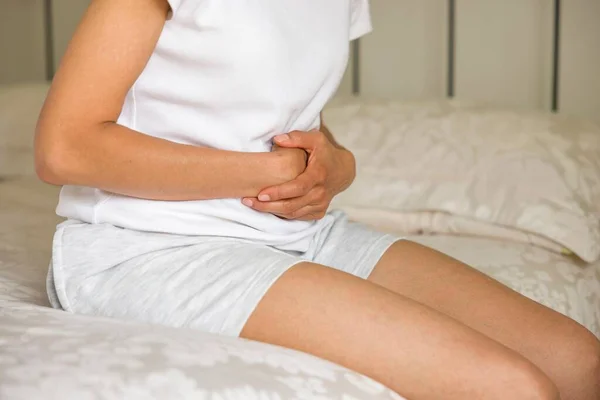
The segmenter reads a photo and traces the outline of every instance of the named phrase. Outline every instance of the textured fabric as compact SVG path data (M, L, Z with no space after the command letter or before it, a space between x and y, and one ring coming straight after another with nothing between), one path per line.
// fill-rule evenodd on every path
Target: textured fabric
M346 68L349 50L348 41L370 30L368 0L288 0L284 1L262 0L243 1L203 0L181 0L172 2L173 15L166 23L154 52L144 70L127 95L118 123L139 132L178 143L241 152L269 152L273 136L297 130L309 131L320 127L320 113L339 86ZM329 221L289 221L245 207L238 198L192 201L152 201L109 193L92 188L68 186L62 190L57 211L60 216L92 223L104 223L136 230L189 235L207 235L245 239L284 250L307 252L314 235Z
M500 280L506 285L531 298L581 322L600 337L600 263L587 265L574 257L555 253L529 244L504 241L495 239L459 237L448 235L432 236L410 236L409 239L417 241L460 259L488 275ZM52 213L57 188L41 184L34 177L0 183L0 242L0 302L11 304L30 304L49 306L44 283L50 257L52 237L58 219ZM71 315L63 312L66 324ZM401 230L391 234L402 235Z
M372 31L372 26L370 13L369 0L351 0L352 4L351 11L351 18L350 31L349 36L350 40L354 40Z
M274 248L245 241L227 238L181 236L128 230L105 224L89 224L76 221L67 221L59 226L54 238L52 265L48 278L48 290L52 305L77 314L97 315L148 322L175 327L188 327L237 337L265 293L283 273L296 264L305 261L321 264L366 279L385 251L398 238L371 230L359 224L348 222L342 212L331 212L331 222L315 238L308 252L301 254L281 251Z
M338 140L356 154L360 174L351 188L337 197L334 206L345 210L353 217L352 210L361 210L363 215L370 210L392 213L421 212L440 212L520 231L514 239L522 239L524 235L537 235L554 242L589 262L600 260L600 124L551 114L501 110L446 101L423 103L412 103L392 101L341 100L326 111L326 122ZM397 214L397 223L402 226L402 215ZM435 221L423 218L422 222ZM484 236L490 232L478 232Z
M176 13L180 5L182 0L168 0L171 9L171 13L172 15Z
M539 247L523 243L518 243L487 238L460 237L448 235L434 236L408 236L408 238L451 256L471 266L520 293L579 322L600 338L600 262L587 264L576 257L558 254Z
M97 317L76 315L48 308L44 285L52 237L57 219L52 212L58 188L41 184L35 177L23 177L0 183L0 328L0 398L15 400L140 400L144 399L215 400L290 399L365 400L398 399L393 393L363 376L305 354L236 338L229 338L181 328L177 329ZM572 258L529 245L489 239L443 236L409 237L464 261L521 293L581 322L600 337L600 264L586 265Z
M381 386L353 372L302 353L240 339L213 335L181 328L177 329L96 317L74 315L49 308L45 288L45 275L50 257L51 238L59 219L52 213L58 193L57 188L42 184L29 171L33 171L32 154L33 128L47 85L0 88L0 126L9 128L0 130L0 224L0 398L14 400L139 400L143 399L262 400L300 399L375 400L399 398ZM583 323L600 337L600 264L585 265L576 259L527 244L480 238L464 238L446 235L411 238L470 264L514 289ZM357 174L375 174L367 162L361 162ZM378 141L379 127L374 123L364 127ZM359 161L365 159L366 154L359 152Z
M178 329L75 315L42 307L0 303L0 399L7 400L293 400L402 400L402 398L371 379L334 364L300 352L250 341L185 329Z
M455 234L476 237L487 237L530 244L542 247L563 254L572 254L572 252L556 242L539 235L505 226L487 223L479 220L443 212L419 211L408 212L380 209L367 209L343 204L338 205L351 215L354 220L363 222L384 231L398 231L413 234Z

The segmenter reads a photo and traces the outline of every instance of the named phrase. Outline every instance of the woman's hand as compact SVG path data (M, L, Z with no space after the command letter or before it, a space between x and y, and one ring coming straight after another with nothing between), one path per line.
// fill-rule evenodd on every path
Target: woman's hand
M277 183L275 185L286 183L295 179L304 172L307 166L308 153L302 149L281 147L274 143L271 154L276 158L276 163L277 167L264 172L272 175L272 181Z
M297 131L278 136L273 140L280 148L295 149L303 149L308 155L308 161L305 171L296 178L280 185L267 188L261 191L257 198L246 198L242 200L244 204L258 211L271 213L285 219L306 220L315 220L323 218L334 196L349 187L355 176L355 162L352 153L345 149L337 147L320 131L302 132Z

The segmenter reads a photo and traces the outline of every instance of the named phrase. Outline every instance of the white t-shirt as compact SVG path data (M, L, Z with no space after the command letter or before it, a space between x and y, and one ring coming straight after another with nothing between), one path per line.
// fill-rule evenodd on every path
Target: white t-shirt
M118 123L145 134L179 143L245 152L269 152L273 136L295 130L307 131L320 127L320 112L339 86L348 61L349 42L371 30L368 0L170 0L172 11L149 62L127 95ZM130 229L188 235L204 235L240 238L286 250L306 251L314 235L328 221L287 221L266 213L260 213L243 205L239 199L167 202L140 199L110 193L94 188L64 186L56 212L61 216L91 223L106 223Z

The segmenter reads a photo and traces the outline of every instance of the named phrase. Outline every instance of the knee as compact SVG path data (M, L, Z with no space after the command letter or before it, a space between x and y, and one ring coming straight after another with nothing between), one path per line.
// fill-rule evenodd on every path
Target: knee
M600 341L591 332L581 325L574 323L572 328L567 334L563 336L564 344L563 357L564 368L571 368L576 379L582 382L596 382L596 395L600 397Z
M585 331L581 338L580 349L576 349L577 353L582 355L582 357L576 357L582 361L582 370L584 376L589 376L593 382L597 382L600 387L600 341L591 332L584 328Z
M550 378L534 365L524 360L520 360L512 363L509 367L508 378L506 383L512 388L513 392L511 396L506 398L534 400L560 400L560 394L558 388ZM506 394L506 387L503 392Z
M555 324L551 332L545 337L540 338L541 342L545 344L545 353L543 357L547 360L546 371L556 382L564 396L575 399L600 399L600 341L588 330L574 321L565 319L560 323Z
M597 382L598 390L600 390L600 341L590 332L587 329L581 340L581 349L577 350L579 354L582 354L582 357L578 357L582 363L582 376L591 378L593 382Z
M556 360L565 369L570 369L574 375L581 379L593 379L593 381L600 381L600 342L589 330L573 321L569 321L559 338L555 338L553 345L557 350L558 356Z

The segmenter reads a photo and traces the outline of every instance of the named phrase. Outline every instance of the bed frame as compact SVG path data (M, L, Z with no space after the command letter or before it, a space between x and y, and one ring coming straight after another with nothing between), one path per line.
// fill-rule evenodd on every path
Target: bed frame
M554 113L559 111L560 59L561 7L561 0L553 0L553 6L552 55L552 78L551 101L551 109ZM448 29L447 36L448 45L447 62L446 94L449 98L454 97L455 91L455 84L456 36L456 14L457 0L447 0L447 6ZM352 94L360 94L360 39L353 42L352 71Z
M552 87L550 92L551 98L550 104L552 112L558 112L559 108L559 97L560 81L559 72L561 51L560 46L561 20L561 0L553 0L552 61ZM448 45L447 60L446 95L451 98L455 96L455 85L456 43L456 16L457 0L447 0L447 6L448 29L447 36ZM44 18L46 65L46 74L48 79L51 80L54 74L54 55L55 45L53 35L54 31L52 9L53 11L53 0L44 0ZM353 42L353 55L351 61L352 67L352 93L357 94L361 93L360 82L360 48L361 44L360 39Z

